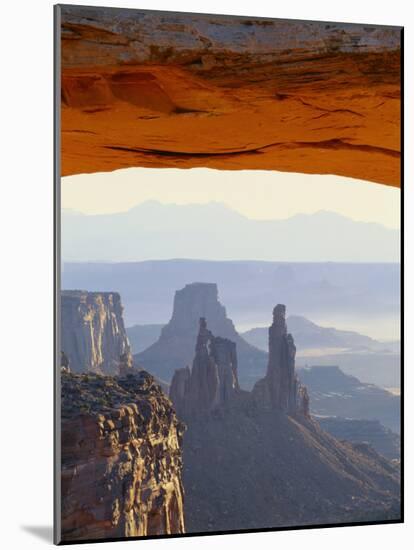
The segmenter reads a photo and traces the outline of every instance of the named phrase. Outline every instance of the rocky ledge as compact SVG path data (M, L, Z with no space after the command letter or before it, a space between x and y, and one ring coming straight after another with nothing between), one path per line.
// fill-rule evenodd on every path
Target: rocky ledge
M144 371L122 377L101 376L94 374L71 374L63 369L61 378L62 384L62 457L61 464L62 540L65 541L184 533L184 528L181 444L185 426L178 421L172 405L152 376Z
M163 12L93 8L82 6L61 6L62 83L62 175L94 172L134 166L188 168L201 166L219 169L259 169L340 175L400 186L400 108L401 28L333 23Z

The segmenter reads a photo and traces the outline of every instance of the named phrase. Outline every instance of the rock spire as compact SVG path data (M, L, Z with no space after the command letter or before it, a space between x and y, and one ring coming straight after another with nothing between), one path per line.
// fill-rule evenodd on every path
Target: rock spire
M240 390L237 375L237 361L236 344L228 339L214 336L207 327L206 319L202 316L199 321L199 329L192 369L188 367L176 370L171 383L170 396L176 407L178 413L184 416L202 414L210 411L218 406L228 404Z
M286 317L286 305L278 304L273 310L273 321L269 329L269 356L266 376L257 382L253 390L253 395L257 403L268 408L278 409L290 414L300 413L305 416L309 416L309 399L306 388L301 385L295 372L295 359L296 349L292 335L287 332Z

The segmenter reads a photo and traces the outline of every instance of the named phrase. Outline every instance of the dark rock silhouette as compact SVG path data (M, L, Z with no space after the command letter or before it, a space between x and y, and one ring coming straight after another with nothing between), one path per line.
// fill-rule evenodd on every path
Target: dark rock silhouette
M199 322L199 330L192 367L180 368L174 375L170 390L170 397L178 413L188 427L183 439L183 480L186 491L185 510L187 532L199 532L301 525L306 524L370 521L399 518L399 465L390 462L365 444L339 441L324 431L309 414L309 396L306 388L299 383L295 371L295 349L293 338L287 333L284 306L279 305L274 308L273 322L269 330L269 361L266 376L249 392L239 389L237 382L236 343L212 335L203 318Z
M252 387L254 381L264 373L267 359L267 354L244 341L237 332L232 321L227 316L225 307L219 302L217 285L213 283L191 283L175 293L172 317L168 324L163 327L159 340L141 353L134 355L135 360L147 370L165 381L171 380L175 370L191 364L197 340L199 318L205 318L209 328L215 336L230 340L237 345L238 363L238 374L241 386L247 388Z
M309 400L306 388L302 387L295 373L295 359L296 349L293 338L287 331L286 318L286 306L279 304L273 309L273 322L269 329L269 355L267 372L265 378L258 381L253 390L252 395L256 402L265 407L276 408L293 415L300 410L303 415L309 416Z

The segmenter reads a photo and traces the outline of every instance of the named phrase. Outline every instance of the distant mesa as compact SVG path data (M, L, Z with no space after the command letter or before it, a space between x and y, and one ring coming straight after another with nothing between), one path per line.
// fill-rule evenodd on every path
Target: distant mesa
M396 263L345 263L323 262L319 263L268 261L217 261L178 259L122 262L93 262L89 259L84 262L65 262L62 277L62 288L67 289L79 288L91 291L105 291L115 289L120 293L125 310L124 315L126 325L166 323L171 317L172 301L175 291L194 281L216 283L220 292L220 299L225 305L235 323L246 327L265 326L269 315L269 304L289 303L289 310L315 322L319 319L328 320L344 316L354 322L354 330L364 334L362 327L371 325L375 331L385 333L380 323L383 319L397 328L400 311L400 265ZM301 350L299 338L288 324L289 330L294 336L297 348ZM267 333L264 329L263 349L267 351ZM321 285L322 280L328 281L329 287Z
M147 370L163 380L170 381L175 370L191 364L193 357L198 335L199 318L204 318L209 328L214 335L230 340L237 345L238 361L238 375L241 386L248 388L266 371L267 354L244 341L236 331L233 322L227 317L226 308L218 301L218 289L216 283L191 283L175 293L172 317L168 324L163 327L159 339L152 345L141 353L134 355L135 361Z

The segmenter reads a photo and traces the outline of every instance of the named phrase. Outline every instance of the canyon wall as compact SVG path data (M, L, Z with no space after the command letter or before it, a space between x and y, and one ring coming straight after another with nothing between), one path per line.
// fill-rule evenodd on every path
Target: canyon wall
M119 374L121 356L130 356L130 347L123 320L120 295L115 292L92 292L72 290L66 290L61 292L61 349L65 356L71 371L76 372L92 372L104 374Z
M61 6L62 175L111 170L133 166L190 168L199 166L224 169L262 169L348 176L396 186L400 185L400 164L401 28L394 27L242 17L71 6Z
M181 446L184 427L178 420L171 403L148 373L142 371L138 374L118 378L88 374L79 375L62 372L62 405L61 488L62 540L74 542L80 540L184 533L184 525Z

